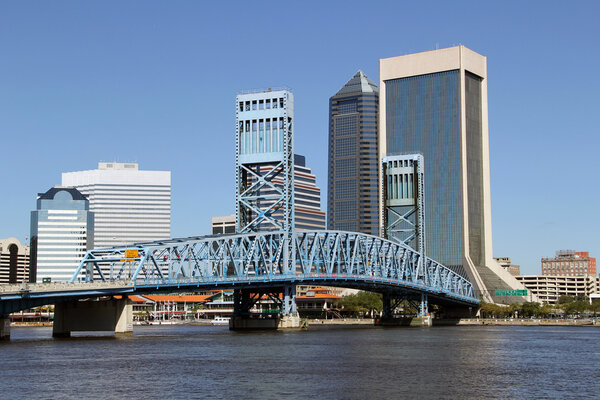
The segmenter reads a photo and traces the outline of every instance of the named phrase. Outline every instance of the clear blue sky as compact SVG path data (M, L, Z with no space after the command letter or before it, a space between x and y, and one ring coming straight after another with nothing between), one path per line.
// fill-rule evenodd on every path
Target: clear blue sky
M96 168L98 161L138 161L142 169L172 170L172 235L183 236L207 233L212 215L225 215L234 212L234 103L237 90L274 86L290 86L295 93L296 153L305 154L322 190L326 188L328 99L360 68L377 83L379 58L462 44L488 57L488 76L494 256L509 256L527 273L540 273L540 258L563 248L588 250L600 258L599 225L599 74L599 2L459 2L343 1L263 2L135 1L4 2L0 5L0 172L2 176L0 212L0 237L17 236L22 242L29 233L29 213L35 206L36 194L60 183L61 172Z

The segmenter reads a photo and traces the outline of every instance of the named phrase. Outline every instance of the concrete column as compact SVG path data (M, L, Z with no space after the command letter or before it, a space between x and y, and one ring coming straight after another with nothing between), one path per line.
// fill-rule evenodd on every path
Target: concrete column
M10 320L8 316L0 316L0 340L9 340L10 338Z
M53 330L53 337L70 337L72 331L111 331L117 334L132 334L133 330L133 316L132 305L128 299L119 299L115 300L91 301L72 301L55 304L55 308Z

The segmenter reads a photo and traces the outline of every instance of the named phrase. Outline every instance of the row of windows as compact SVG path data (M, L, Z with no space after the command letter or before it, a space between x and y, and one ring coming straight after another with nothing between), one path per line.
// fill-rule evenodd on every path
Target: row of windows
M254 110L275 109L280 108L284 108L284 98L272 98L274 99L259 100L247 101L243 102L239 102L239 111L241 112Z
M339 116L335 117L334 122L335 127L334 128L334 133L336 137L356 134L358 131L358 125L357 121L358 119L357 115L347 115L343 116Z
M340 138L335 141L335 151L336 157L353 156L357 154L357 137L347 137L345 138Z
M425 182L425 190L428 199L425 205L427 254L435 260L454 268L456 272L464 273L462 266L462 245L460 143L460 109L459 72L456 70L417 76L386 81L386 110L387 154L422 153L424 157L426 177Z
M335 182L335 187L334 196L336 200L341 199L347 199L356 198L358 193L357 186L357 180L339 180Z
M335 160L335 178L342 178L353 177L357 175L357 163L355 158L350 158L348 159L339 159Z

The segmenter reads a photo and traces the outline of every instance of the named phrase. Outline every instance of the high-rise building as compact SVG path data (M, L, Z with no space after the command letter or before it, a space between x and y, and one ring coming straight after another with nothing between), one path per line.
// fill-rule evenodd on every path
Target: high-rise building
M327 224L329 229L361 232L375 235L379 234L378 175L377 124L378 102L378 87L360 69L329 101L328 181Z
M300 155L295 155L294 169L295 225L296 229L303 229L307 230L316 229L326 229L326 213L321 210L321 194L320 189L316 184L316 177L306 165L305 157Z
M227 216L218 216L212 217L211 222L211 230L212 234L231 234L235 233L235 228L236 218L235 214Z
M64 282L70 279L86 253L92 247L94 231L94 215L89 209L89 200L76 189L65 187L53 187L46 192L38 194L36 210L31 212L31 242L30 281L35 282L43 282L47 280Z
M395 155L419 153L424 156L425 239L427 255L469 279L473 283L477 293L488 301L493 301L496 289L523 289L522 285L493 259L492 251L487 98L487 62L485 57L463 46L384 59L380 59L379 146L380 157ZM514 301L524 301L521 297Z
M542 275L576 276L591 275L596 276L596 259L589 256L589 252L577 252L573 250L561 250L556 252L556 257L552 258L541 258Z
M169 239L170 235L171 211L171 171L153 171L139 170L137 163L100 162L97 169L62 173L62 185L76 188L89 199L90 209L95 214L94 239L93 248L111 247L133 243Z
M29 246L23 246L17 238L8 238L6 239L0 239L0 284L12 284L24 282L29 282L29 274L30 250Z

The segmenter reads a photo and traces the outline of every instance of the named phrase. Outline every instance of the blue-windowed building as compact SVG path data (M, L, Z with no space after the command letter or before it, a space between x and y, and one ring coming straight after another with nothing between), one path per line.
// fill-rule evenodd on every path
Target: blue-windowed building
M31 212L31 232L30 282L38 282L51 281L65 282L70 279L85 254L93 246L94 216L89 209L89 200L75 188L58 186L50 189L46 192L38 194L36 210Z
M379 234L378 168L377 125L378 101L378 86L359 70L329 101L328 179L327 224L329 229L353 231L376 235Z
M523 289L522 285L495 261L492 253L487 94L487 61L485 57L463 46L448 48L380 60L379 149L380 157L421 153L424 159L424 194L426 254L471 280L480 296L488 301L496 301L495 289Z

